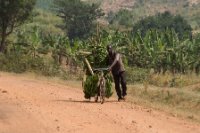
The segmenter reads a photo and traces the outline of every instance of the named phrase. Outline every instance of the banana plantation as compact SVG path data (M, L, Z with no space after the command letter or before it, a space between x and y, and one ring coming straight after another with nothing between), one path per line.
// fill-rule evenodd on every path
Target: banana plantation
M198 34L192 39L186 36L185 39L180 40L177 35L173 29L168 29L163 32L161 32L154 30L149 30L143 38L139 32L133 36L131 33L121 32L116 31L112 32L108 32L104 30L98 32L87 40L79 40L79 39L71 41L64 35L59 35L43 34L40 29L34 26L34 30L29 31L21 30L15 33L16 36L14 42L10 43L7 48L7 54L5 55L2 54L0 58L1 62L1 69L3 69L6 64L6 58L9 58L3 56L8 56L11 58L15 58L11 62L16 65L16 64L23 63L20 65L27 64L25 62L31 60L32 64L31 66L18 67L23 68L25 72L27 68L34 67L39 69L44 67L40 65L45 63L45 60L51 60L59 69L59 66L63 65L63 60L65 59L64 65L68 65L72 66L76 68L81 68L83 60L83 57L87 57L91 64L95 64L94 68L95 67L106 67L105 59L106 57L106 46L109 44L113 45L114 48L123 55L124 61L127 67L134 67L143 68L148 70L153 69L155 73L161 73L170 72L174 74L176 73L180 73L184 74L190 72L194 72L198 74L200 70L200 37ZM93 53L86 56L81 54L82 51ZM35 60L39 61L39 63L34 63ZM13 55L13 57L9 56Z

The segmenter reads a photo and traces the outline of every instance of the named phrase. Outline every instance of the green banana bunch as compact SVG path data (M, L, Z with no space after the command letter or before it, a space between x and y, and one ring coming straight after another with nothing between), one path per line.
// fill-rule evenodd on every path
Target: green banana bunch
M86 99L90 99L92 97L96 96L98 92L97 89L98 91L97 86L98 88L98 82L99 78L97 74L93 74L95 75L89 75L87 76L85 82L84 80L83 88L84 96ZM112 77L110 75L106 75L105 77L106 81L106 85L105 96L107 98L111 97L113 93L112 90Z
M105 76L106 81L106 85L105 96L107 98L111 97L113 93L112 90L112 76L110 74Z
M86 77L86 81L84 82L83 91L85 95L86 100L87 99L91 99L90 98L95 96L97 93L97 87L98 79L98 75L91 75L93 76L88 76Z

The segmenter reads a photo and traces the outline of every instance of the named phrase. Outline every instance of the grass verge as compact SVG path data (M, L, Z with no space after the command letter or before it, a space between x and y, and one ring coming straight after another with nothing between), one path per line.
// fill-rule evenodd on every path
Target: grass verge
M190 86L183 88L177 88L159 87L151 86L144 84L145 85L138 84L140 85L131 85L130 84L128 94L129 92L130 101L131 101L137 104L161 110L169 113L175 116L188 119L194 121L199 122L200 124L200 91L195 88L200 88L200 86L200 84L198 85L199 87L190 87Z

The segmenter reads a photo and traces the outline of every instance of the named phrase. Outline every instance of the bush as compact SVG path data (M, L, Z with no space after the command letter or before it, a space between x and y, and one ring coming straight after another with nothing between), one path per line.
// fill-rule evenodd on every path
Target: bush
M136 82L141 83L146 80L149 74L149 71L146 69L139 68L135 67L131 68L127 68L126 70L127 76L127 82L130 83L135 83Z
M26 58L22 56L17 55L19 54L14 54L8 55L0 54L0 70L10 72L21 73L26 71L27 67Z
M8 54L0 54L0 70L3 71L9 72L22 73L27 71L31 71L42 74L42 75L47 76L58 76L60 73L61 72L59 66L53 62L47 61L45 62L43 58L41 57L32 58L32 57L19 54L20 53L12 53Z
M42 75L47 76L52 76L50 77L56 76L60 76L61 72L60 68L57 64L53 63L46 63L41 70Z

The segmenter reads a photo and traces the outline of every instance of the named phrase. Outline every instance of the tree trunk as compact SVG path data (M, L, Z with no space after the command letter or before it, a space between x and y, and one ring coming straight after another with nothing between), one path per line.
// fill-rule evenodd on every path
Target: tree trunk
M1 53L4 52L5 48L5 35L2 35L0 46L0 51Z
M1 38L0 47L0 51L1 53L5 51L5 47L6 33L6 29L5 25L2 25L2 29Z

